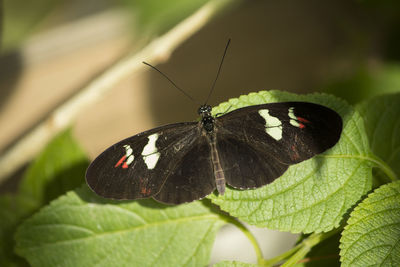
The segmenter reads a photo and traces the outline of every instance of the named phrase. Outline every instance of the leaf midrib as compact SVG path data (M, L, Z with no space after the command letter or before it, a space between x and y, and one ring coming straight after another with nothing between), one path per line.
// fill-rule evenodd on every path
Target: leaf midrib
M325 198L313 203L313 204L304 208L299 209L293 212L286 213L282 215L278 215L273 217L273 219L282 218L295 215L295 214L311 208L320 204L321 203L326 202L327 199L331 198L331 197L339 192L344 189L347 183L350 179L350 178L344 182L342 187L340 187L335 191L325 197ZM357 167L353 170L355 171L348 177L352 177L360 167L361 163L359 163ZM271 219L266 221L264 222L267 222L273 220ZM341 210L343 209L342 207Z
M157 222L149 223L131 228L100 233L94 235L88 236L72 239L52 242L50 243L43 243L37 246L26 248L28 250L34 251L42 248L48 246L53 246L63 244L73 243L90 240L91 239L95 239L107 236L109 235L122 234L134 231L138 231L153 227L156 227L160 225L177 224L187 222L199 221L206 220L214 220L216 223L220 218L216 215L207 215L205 216L197 216L178 218L174 220L166 220ZM43 224L33 227L45 227L53 225L60 225L58 224Z
M295 187L303 183L305 179L309 179L310 175L314 174L316 171L313 169L309 174L305 176L296 183L293 184L278 192L276 192L268 196L268 198L270 198L278 196L284 193L286 193ZM220 199L223 201L233 202L242 201L252 202L256 201L260 201L260 199L249 197L242 197L244 198L232 199ZM370 157L364 156L349 156L346 158L359 159L360 159L373 162L375 163L374 159ZM338 158L340 159L345 157L345 155L335 154L337 155L322 155L316 156L313 158L317 157ZM357 168L359 167L361 163L360 163Z

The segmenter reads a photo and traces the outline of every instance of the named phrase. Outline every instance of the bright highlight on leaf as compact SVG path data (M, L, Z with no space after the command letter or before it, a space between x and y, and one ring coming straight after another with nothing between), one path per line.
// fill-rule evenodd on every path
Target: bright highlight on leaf
M349 266L353 267L362 266L400 266L400 181L398 181L381 187L371 194L353 211L341 238L341 258L342 266Z
M84 187L58 199L23 223L16 235L18 254L24 257L34 266L172 266L204 266L208 264L211 250L216 232L224 222L219 216L199 201L186 205L173 206L167 207L150 200L123 202L111 202L95 196L88 188Z
M344 102L332 96L320 94L300 95L277 91L264 91L259 93L254 93L231 100L214 109L214 113L223 112L230 106L239 107L264 103L290 101L306 101L324 105L337 111L343 118L343 132L340 140L333 148L324 153L304 162L291 166L284 175L271 184L255 190L227 190L224 196L212 196L212 201L233 216L253 225L292 232L315 232L328 231L338 226L347 210L353 205L366 193L371 189L371 165L369 161L370 153L362 119L359 114Z

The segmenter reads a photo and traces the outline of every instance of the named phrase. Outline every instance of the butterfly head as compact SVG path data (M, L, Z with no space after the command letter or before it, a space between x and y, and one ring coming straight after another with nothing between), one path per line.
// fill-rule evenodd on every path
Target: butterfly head
M198 114L202 116L202 118L206 117L211 116L211 106L209 105L203 104L205 105L200 106L198 110Z

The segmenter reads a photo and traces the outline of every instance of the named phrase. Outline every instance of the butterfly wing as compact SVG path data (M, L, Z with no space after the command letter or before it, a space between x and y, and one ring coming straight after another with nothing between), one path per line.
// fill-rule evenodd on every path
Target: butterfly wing
M126 139L112 146L95 159L87 170L86 179L90 188L100 196L117 199L135 199L152 197L161 202L172 204L187 202L202 198L212 192L216 188L211 153L210 135L205 134L199 122L173 124L153 129ZM342 128L342 120L337 113L325 107L311 103L297 102L285 102L253 106L239 109L215 119L215 129L216 147L227 183L233 187L242 189L259 187L273 181L284 173L290 165L303 161L331 147L338 141Z
M198 123L193 122L173 124L156 128L128 138L117 143L106 150L93 161L87 170L86 175L86 181L90 188L99 195L103 197L117 199L130 199L145 198L157 195L170 176L176 177L176 169L182 168L180 166L182 159L188 152L198 147L199 129ZM186 183L181 181L183 185Z
M164 203L173 204L178 204L203 198L213 192L216 187L212 163L210 156L210 145L206 136L201 134L194 142L192 146L182 154L178 160L173 159L174 163L171 167L172 172L169 175L159 193L152 198Z
M224 173L226 182L230 185L236 188L241 189L258 188L273 181L284 173L287 169L289 165L281 162L278 158L259 147L253 146L256 144L251 144L232 135L224 134L217 134L217 147L220 158L220 163Z
M252 106L239 109L217 118L216 124L217 148L220 155L221 165L224 170L226 182L236 188L255 188L270 183L283 174L289 166L303 161L323 152L334 145L339 140L342 128L342 119L336 112L326 107L312 103L300 102L283 102Z

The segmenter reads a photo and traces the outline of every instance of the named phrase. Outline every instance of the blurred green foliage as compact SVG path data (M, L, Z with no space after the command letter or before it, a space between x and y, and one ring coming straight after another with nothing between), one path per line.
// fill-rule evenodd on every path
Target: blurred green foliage
M25 39L31 34L42 29L52 27L55 21L76 19L76 17L72 17L71 6L77 6L72 8L79 9L79 1L51 0L37 0L33 1L19 0L4 0L4 9L2 51L8 51L14 49L22 44ZM156 0L121 0L117 1L109 0L102 0L101 3L96 2L97 7L93 4L92 11L86 2L84 7L88 9L88 13L92 12L94 13L100 10L110 8L121 8L129 10L128 14L132 14L132 18L140 28L139 35L143 34L143 36L158 34L169 29L181 20L193 12L208 0L168 0L164 1Z
M209 0L168 0L164 1L156 0L118 0L137 14L136 21L141 29L142 33L149 34L159 34L171 28L180 21L186 17L208 1Z
M351 103L357 103L368 98L383 94L396 92L400 92L400 1L394 0L384 0L382 1L369 0L357 1L360 7L359 14L367 23L366 27L374 28L374 30L365 32L366 36L354 48L354 55L360 55L358 48L370 50L362 57L358 57L354 68L347 74L333 78L326 84L322 86L327 93L334 94L345 99Z
M33 1L15 0L3 0L3 27L2 50L8 50L19 45L30 33L34 32L40 22L53 10L65 0L37 0Z
M389 64L386 64L369 67L365 65L361 66L359 70L355 71L355 73L346 77L341 77L325 86L326 92L330 93L345 99L349 102L354 104L371 97L383 94L396 92L400 91L400 64L396 63Z

